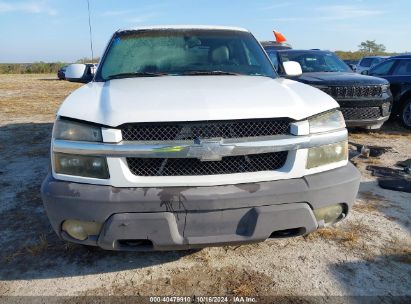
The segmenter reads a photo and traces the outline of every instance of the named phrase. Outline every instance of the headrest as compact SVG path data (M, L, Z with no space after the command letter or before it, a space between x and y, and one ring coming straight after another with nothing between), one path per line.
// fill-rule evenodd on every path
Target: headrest
M225 63L229 61L229 51L228 47L224 46L221 46L216 48L212 51L211 56L213 63L217 64L221 64Z

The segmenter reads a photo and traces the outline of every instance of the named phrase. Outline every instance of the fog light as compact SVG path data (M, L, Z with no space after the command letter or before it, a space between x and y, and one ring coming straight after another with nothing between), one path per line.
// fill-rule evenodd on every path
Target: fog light
M86 240L89 236L94 235L99 235L102 225L101 223L93 222L88 222L76 220L67 220L63 222L62 229L64 231L67 233L72 237L78 240Z
M329 206L313 210L315 217L320 225L322 223L325 225L334 223L339 220L343 218L343 212L344 210L342 204L337 204Z
M386 116L390 115L391 111L391 103L387 102L388 103L383 103L381 107L382 109L382 116Z

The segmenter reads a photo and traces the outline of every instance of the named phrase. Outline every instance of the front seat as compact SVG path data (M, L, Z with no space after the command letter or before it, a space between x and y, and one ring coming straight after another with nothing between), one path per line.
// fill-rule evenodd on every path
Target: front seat
M211 55L211 59L213 64L218 65L229 63L230 56L228 47L224 46L220 46L212 50Z

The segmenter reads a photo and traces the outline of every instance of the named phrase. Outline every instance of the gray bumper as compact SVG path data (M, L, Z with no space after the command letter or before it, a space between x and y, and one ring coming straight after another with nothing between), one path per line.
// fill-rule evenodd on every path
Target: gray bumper
M351 163L344 167L296 179L256 183L207 187L128 188L123 188L75 183L56 180L50 175L44 181L42 187L42 196L45 208L53 228L59 236L66 240L91 245L95 245L112 250L163 250L184 249L216 245L236 244L262 241L270 237L273 232L292 231L297 235L307 233L317 229L318 225L311 210L337 203L343 203L348 211L355 200L360 180L360 173ZM76 241L60 230L62 223L66 218L105 223L99 236L82 241ZM151 245L138 247L125 245L125 240L149 240Z
M388 120L390 116L384 116L386 117L375 118L377 119L359 120L345 120L346 126L350 128L353 127L361 127L371 129L379 129L384 123L384 122Z

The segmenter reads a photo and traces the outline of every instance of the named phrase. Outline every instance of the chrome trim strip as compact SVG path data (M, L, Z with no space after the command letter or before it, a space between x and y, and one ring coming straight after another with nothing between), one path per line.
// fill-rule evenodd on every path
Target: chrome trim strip
M342 129L337 131L303 136L286 135L235 139L226 140L222 139L208 139L197 142L193 141L151 142L124 141L117 144L58 140L54 139L52 143L52 150L55 152L86 155L117 157L161 158L197 158L204 161L211 161L220 160L225 156L247 155L303 149L329 144L335 143L347 140L348 133L346 129Z

